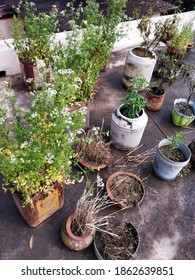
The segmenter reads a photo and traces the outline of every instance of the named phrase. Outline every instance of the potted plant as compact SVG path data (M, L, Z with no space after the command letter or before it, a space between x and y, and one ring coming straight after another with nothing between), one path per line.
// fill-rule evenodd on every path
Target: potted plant
M62 222L61 232L61 236L62 240L67 247L73 250L78 251L86 249L93 241L94 237L95 231L105 224L108 216L100 216L100 211L110 206L111 204L107 198L107 195L101 195L101 192L97 192L96 195L89 182L90 188L85 189L82 195L77 202L75 212Z
M95 254L99 260L127 260L134 259L137 250L139 245L139 235L137 230L133 224L129 222L117 222L108 220L107 224L101 228L103 230L95 232L94 242Z
M116 28L119 23L124 19L124 10L127 0L111 0L107 2L107 6L103 13L97 0L86 0L85 4L81 2L79 6L75 8L74 1L70 2L66 5L66 10L64 14L64 19L68 24L71 31L66 34L66 44L60 46L61 50L59 52L59 46L57 46L57 53L54 67L64 70L67 69L72 69L81 80L82 81L80 94L78 94L76 102L83 103L87 102L92 98L95 93L94 85L97 81L98 76L101 70L104 68L113 48L115 42L124 35L121 29ZM65 62L64 55L67 58Z
M33 95L29 96L31 103L31 107L26 109L21 108L16 97L6 83L1 95L0 110L1 119L0 124L0 171L3 175L4 187L5 191L11 191L15 202L26 221L32 227L36 227L52 214L58 210L63 206L64 198L63 191L64 187L70 180L70 176L72 163L75 153L73 146L77 138L77 130L81 128L84 122L83 118L79 112L70 112L64 100L63 95L56 91L52 85L44 84L41 91L32 93Z
M179 72L181 65L180 61L173 57L165 53L161 53L158 57L156 66L154 72L158 79L154 83L150 83L150 85L149 89L145 91L146 95L147 103L146 108L148 111L152 111L156 112L160 110L163 104L165 96L165 84L169 84L167 85L170 86L174 83L176 79L179 74Z
M46 67L48 68L50 62L51 48L51 44L54 39L54 35L58 29L58 17L59 17L57 8L53 6L51 11L47 14L43 12L37 12L37 7L36 9L35 3L23 0L18 3L18 5L15 9L18 16L14 15L14 21L11 27L11 33L13 40L12 45L7 44L11 49L13 45L15 51L18 56L20 62L22 75L23 75L24 81L28 89L32 90L40 87L42 81L49 80L49 72L45 77L41 70Z
M156 65L157 57L154 51L154 49L158 44L160 42L161 34L159 27L156 23L155 27L154 34L153 34L153 24L151 20L152 14L153 13L151 9L149 9L147 14L142 16L138 23L137 27L143 40L140 46L132 47L129 51L127 55L124 70L123 79L123 83L126 88L128 88L131 82L131 79L136 76L143 77L147 80L148 84L149 84L152 76L155 65ZM139 18L140 14L136 14L134 18ZM154 37L151 39L152 33Z
M192 42L194 37L195 31L193 28L193 20L192 20L183 24L180 28L178 25L176 31L172 37L167 43L167 52L172 55L179 59L183 58L186 55L187 49Z
M128 208L134 206L139 205L143 199L144 195L144 187L142 182L140 178L134 174L129 172L120 171L112 174L108 179L106 183L106 190L108 195L112 201L116 203L119 207L124 208Z
M188 126L195 118L195 102L191 100L192 96L195 92L195 66L192 64L188 64L186 63L182 66L181 71L181 78L185 85L187 85L189 93L188 98L179 98L175 99L174 104L174 106L172 112L172 120L174 125L179 126Z
M146 114L144 109L147 103L146 99L140 95L140 91L147 87L147 82L145 78L135 77L131 80L131 84L128 89L128 93L126 97L123 101L123 104L118 107L112 114L110 131L110 135L113 145L120 149L124 150L132 148L138 146L140 142L147 123L148 122L148 118Z
M107 166L111 163L112 157L110 149L110 143L105 143L105 141L103 138L104 133L102 132L102 128L98 127L94 127L90 129L89 129L87 133L84 130L84 137L81 138L79 144L76 149L77 157L79 163L85 167L89 168L90 169L99 170L106 167Z
M178 132L173 136L169 137L168 139L164 139L160 141L157 147L157 149L155 159L153 165L153 170L156 175L161 179L169 181L174 180L182 169L189 163L191 156L191 152L188 146L183 142L182 141L184 138L184 134L180 132Z

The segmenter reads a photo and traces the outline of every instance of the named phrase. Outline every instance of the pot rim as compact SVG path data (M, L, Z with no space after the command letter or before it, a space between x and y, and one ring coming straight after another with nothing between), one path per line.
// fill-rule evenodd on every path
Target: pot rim
M89 237L92 233L93 235L93 230L92 228L91 233L88 234L80 237L78 236L76 236L72 233L71 228L71 224L74 218L74 213L72 213L67 219L65 225L66 230L68 234L72 239L76 241L80 241L85 239Z
M123 171L119 171L117 172L116 172L110 175L106 182L106 191L110 199L115 202L122 208L123 208L123 207L118 200L115 199L110 188L110 184L113 179L114 178L120 175L127 175L136 179L140 184L142 188L143 192L142 196L140 200L140 201L137 202L137 205L139 205L142 201L144 197L145 193L145 188L143 184L141 179L136 175L130 172ZM127 208L129 208L128 206Z
M132 56L136 58L139 58L145 61L150 60L157 59L157 57L156 53L152 50L149 49L148 52L152 54L154 57L150 57L150 56L145 57L139 56L133 53L133 50L138 49L144 50L146 48L144 48L140 46L135 46L131 48L130 47L129 54L130 52Z
M131 121L129 122L140 120L143 116L145 112L145 110L143 109L141 109L141 113L142 112L140 116L136 118L130 118L126 117L121 113L120 108L125 104L121 104L117 109L117 113L120 115L117 115L128 122Z
M175 105L179 103L187 103L187 99L185 98L178 98L174 100L174 109L177 114L182 117L190 119L193 118L195 118L195 102L191 100L189 101L189 105L190 105L193 111L193 115L191 116L187 116L182 113L178 112L178 110L176 110Z

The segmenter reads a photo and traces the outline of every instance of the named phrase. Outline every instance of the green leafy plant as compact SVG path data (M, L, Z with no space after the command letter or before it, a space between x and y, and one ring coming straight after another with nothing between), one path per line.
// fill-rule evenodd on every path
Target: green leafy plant
M184 63L181 69L181 79L182 79L184 84L187 85L189 93L188 96L187 103L188 105L191 99L193 94L195 94L195 65L193 64Z
M17 15L18 16L14 16L14 21L11 27L11 34L13 39L13 43L14 49L19 57L21 59L25 61L34 62L37 60L45 60L46 63L48 58L51 51L51 45L55 33L58 29L58 12L57 7L53 6L51 11L47 14L43 12L38 13L36 8L35 3L24 0L21 0L15 8ZM7 43L8 47L13 47L12 46Z
M46 195L50 193L55 182L65 185L70 179L71 168L75 153L73 145L78 140L77 136L77 132L84 124L84 119L82 113L78 111L71 112L68 107L64 99L64 95L56 91L53 85L43 84L41 91L35 92L31 92L31 97L30 99L31 105L29 109L24 109L20 107L14 94L9 86L5 83L4 88L1 92L0 111L0 170L3 175L5 190L9 189L12 193L17 192L20 196L24 205L31 203L32 196L39 193Z
M182 132L176 132L174 136L168 137L168 139L170 142L171 151L172 150L174 150L178 148L180 143L184 140L185 136L186 135Z
M136 118L140 116L142 109L144 109L147 103L146 99L142 96L140 95L140 91L144 89L149 89L147 80L145 78L139 77L135 77L131 79L131 84L128 89L128 93L126 97L123 101L124 104L122 106L120 110L122 114L126 117L131 118Z
M61 46L61 51L57 45L57 53L54 59L55 68L58 67L63 70L69 68L73 70L82 81L80 93L77 97L77 102L83 102L90 99L94 93L94 87L101 69L105 67L108 58L115 42L124 35L121 29L116 27L122 20L124 16L124 8L127 1L125 0L111 0L107 1L107 6L104 13L101 11L99 3L94 0L87 0L85 6L82 2L76 9L75 1L70 2L66 5L67 7L66 11L64 11L64 17L65 21L68 21L70 27L70 31L67 35L66 40L66 46Z

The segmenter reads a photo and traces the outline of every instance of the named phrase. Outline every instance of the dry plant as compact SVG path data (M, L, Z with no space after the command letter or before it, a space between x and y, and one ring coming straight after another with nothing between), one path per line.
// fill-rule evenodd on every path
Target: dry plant
M81 142L79 145L79 157L83 160L89 163L97 165L104 164L109 165L111 162L112 156L110 150L110 141L109 143L105 143L103 136L104 134L108 135L108 133L106 132L102 132L102 128L98 127L93 127L93 128L88 130L88 131L81 140Z
M92 190L86 188L78 201L76 205L76 209L74 215L74 219L71 226L72 232L77 236L83 236L89 234L94 228L94 230L107 224L107 218L114 214L110 214L105 216L100 216L100 212L105 209L109 207L114 204L108 199L107 193L102 195L102 191L99 191L94 195Z
M103 227L104 231L105 232L99 231L97 232L95 237L96 245L97 248L104 260L127 260L133 258L134 258L134 254L138 246L139 240L138 234L136 230L132 224L131 223L127 223L123 221L121 223L117 223L111 222L109 221L106 226Z

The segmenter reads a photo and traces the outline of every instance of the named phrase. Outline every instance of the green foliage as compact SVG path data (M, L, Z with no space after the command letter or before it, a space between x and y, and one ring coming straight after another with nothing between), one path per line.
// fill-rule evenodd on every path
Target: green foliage
M31 197L39 192L46 194L50 193L53 187L54 181L62 184L66 183L69 178L73 159L75 154L73 145L77 140L77 130L83 127L84 123L84 119L82 113L78 111L71 112L68 108L67 104L64 99L64 94L56 91L53 85L43 84L41 91L31 93L31 107L25 110L19 107L17 103L16 97L9 86L6 83L2 92L0 104L0 170L3 176L5 186L12 192L17 192L21 194L24 204L31 203Z
M13 45L16 52L19 57L24 60L34 62L37 60L43 60L47 59L51 50L51 45L55 33L58 29L58 21L57 19L58 15L58 11L54 5L51 11L47 14L43 12L38 13L34 3L25 0L21 0L16 8L17 16L14 16L14 21L11 27L11 32L13 40Z
M188 105L191 99L193 94L195 94L195 65L193 64L184 63L181 69L181 77L185 85L187 85L189 92L187 103Z
M124 16L124 8L127 0L111 0L107 1L108 6L104 14L101 12L98 1L92 0L87 0L85 7L82 2L76 9L73 1L67 4L67 8L64 12L65 21L68 21L71 29L66 38L66 46L61 46L61 52L58 45L54 63L58 65L59 69L71 68L82 81L80 93L77 97L77 101L85 101L90 99L94 93L94 86L101 69L105 67L108 58L115 42L124 35L121 30L116 28L123 18Z
M170 140L171 149L174 150L178 148L180 143L184 140L185 136L186 135L182 132L176 132L174 136L168 137L169 142Z
M122 105L121 110L120 108L122 114L126 117L131 118L135 118L139 117L142 110L143 109L144 109L147 103L146 99L142 96L140 95L140 91L148 88L148 83L146 79L141 77L135 77L131 79L131 84L128 89L128 94L124 100L123 101L124 104Z

